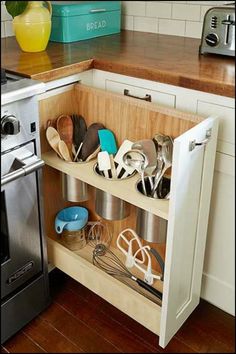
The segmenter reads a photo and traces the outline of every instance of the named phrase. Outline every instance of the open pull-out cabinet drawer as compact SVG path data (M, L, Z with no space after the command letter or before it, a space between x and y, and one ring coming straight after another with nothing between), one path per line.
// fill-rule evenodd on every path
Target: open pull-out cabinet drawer
M204 119L198 116L158 106L154 104L78 84L63 92L52 92L42 96L39 103L41 120L41 138L43 158L48 166L44 172L45 226L48 237L48 246L49 260L57 267L74 278L155 333L159 335L159 344L164 348L199 302L206 236L215 156L218 125L217 119L213 118ZM163 292L162 302L154 301L92 265L91 251L88 246L77 252L70 251L60 243L54 229L54 219L57 211L69 204L62 200L58 170L84 181L94 187L108 192L128 202L134 206L142 208L168 221L167 236L164 252L165 262L164 282L158 281L154 286ZM94 161L84 164L68 163L63 161L52 152L44 137L47 119L53 120L62 114L80 114L86 119L87 125L96 122L101 122L115 134L119 146L125 138L134 141L153 137L157 132L174 137L173 162L171 172L171 196L169 201L147 198L136 191L137 175L125 181L106 181L94 173ZM115 222L113 248L118 234L124 227L129 227L129 221ZM93 199L88 206L94 218Z

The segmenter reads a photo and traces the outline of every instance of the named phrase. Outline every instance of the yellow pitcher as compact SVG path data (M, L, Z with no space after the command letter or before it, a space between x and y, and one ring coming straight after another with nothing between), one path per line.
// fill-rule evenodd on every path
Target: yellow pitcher
M15 33L17 42L23 51L28 52L40 52L45 50L48 43L51 31L51 21L52 9L50 1L29 1L26 9L23 13L19 15L14 17L13 22L13 26ZM45 2L47 5L47 9L44 5Z

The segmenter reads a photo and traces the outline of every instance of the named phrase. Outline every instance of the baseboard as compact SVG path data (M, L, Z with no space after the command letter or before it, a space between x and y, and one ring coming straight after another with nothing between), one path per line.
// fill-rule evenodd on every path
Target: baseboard
M201 297L210 303L221 309L226 312L234 316L235 316L235 288L229 284L222 281L211 275L203 273L202 282Z

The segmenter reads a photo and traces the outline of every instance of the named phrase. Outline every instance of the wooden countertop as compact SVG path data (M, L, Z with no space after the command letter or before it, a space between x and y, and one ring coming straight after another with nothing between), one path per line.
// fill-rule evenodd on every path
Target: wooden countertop
M122 31L118 34L66 44L49 42L46 51L38 53L26 53L21 51L14 37L5 38L1 40L2 52L2 62L1 67L18 74L47 82L93 68L160 82L230 97L235 97L235 58L210 55L203 56L198 54L200 39L164 35L133 31Z

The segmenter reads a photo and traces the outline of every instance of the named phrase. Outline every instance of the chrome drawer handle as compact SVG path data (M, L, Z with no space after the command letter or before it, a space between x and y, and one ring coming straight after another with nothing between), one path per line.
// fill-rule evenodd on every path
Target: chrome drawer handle
M199 142L196 142L196 140L190 141L189 146L189 151L190 151L194 150L196 146L204 146L209 142L211 135L211 129L210 129L206 131L206 137L203 141Z
M106 12L106 9L102 8L100 9L91 9L90 12L92 13L105 12Z
M146 93L145 97L141 97L135 96L130 94L128 89L124 89L124 95L130 97L138 99L143 100L150 102L151 102L151 95L147 94Z

